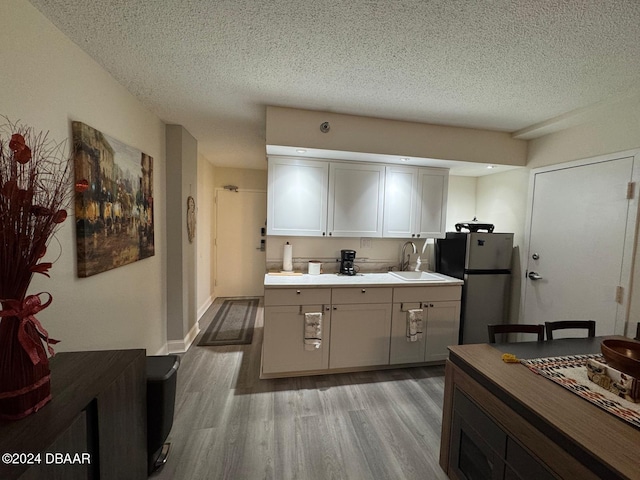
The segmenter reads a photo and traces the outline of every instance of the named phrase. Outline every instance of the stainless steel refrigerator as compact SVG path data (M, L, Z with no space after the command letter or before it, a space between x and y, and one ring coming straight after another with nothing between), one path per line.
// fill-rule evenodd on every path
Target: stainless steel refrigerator
M513 233L487 233L473 232L469 233L447 232L445 239L438 239L436 245L436 271L465 281L462 290L461 319L459 337L459 344L488 343L487 324L507 323L511 277L511 262L513 246Z

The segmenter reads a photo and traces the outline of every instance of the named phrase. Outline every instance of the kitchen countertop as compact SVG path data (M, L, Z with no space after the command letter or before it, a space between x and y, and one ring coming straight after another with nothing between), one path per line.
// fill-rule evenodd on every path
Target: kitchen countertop
M329 274L313 275L308 274L287 276L265 274L264 286L269 288L288 287L314 287L355 286L359 287L366 286L370 287L379 286L404 287L421 286L446 286L463 285L464 281L435 272L427 272L441 278L441 281L425 280L414 280L410 281L404 280L387 273L364 273L353 276L341 275L333 273Z

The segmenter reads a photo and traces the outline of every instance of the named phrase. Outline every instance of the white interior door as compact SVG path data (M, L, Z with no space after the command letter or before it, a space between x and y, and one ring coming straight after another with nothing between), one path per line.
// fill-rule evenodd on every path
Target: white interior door
M546 321L592 319L597 321L597 335L623 333L626 298L617 297L619 286L629 287L624 274L630 244L634 237L629 226L635 230L635 209L630 208L636 201L627 199L629 183L633 174L633 156L535 173L533 179L533 195L530 222L528 256L526 260L524 307L524 323L542 323ZM564 337L563 332L558 332L558 337ZM576 334L569 331L565 335Z
M266 241L266 237L261 236L261 229L266 229L266 192L262 191L241 190L233 191L220 189L216 191L216 238L215 242L216 260L216 270L214 290L216 297L261 296L265 293L263 288L266 263L266 253L261 248L261 239Z

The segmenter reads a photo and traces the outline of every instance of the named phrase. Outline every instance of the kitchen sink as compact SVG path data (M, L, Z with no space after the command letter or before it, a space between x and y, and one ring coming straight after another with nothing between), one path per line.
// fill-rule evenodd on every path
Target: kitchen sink
M403 280L408 281L443 281L442 277L437 275L426 272L418 271L390 271L388 273Z

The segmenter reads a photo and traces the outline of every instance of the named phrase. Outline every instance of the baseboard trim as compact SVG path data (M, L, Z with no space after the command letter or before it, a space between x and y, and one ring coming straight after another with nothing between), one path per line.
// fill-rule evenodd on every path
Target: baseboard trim
M197 321L192 328L188 333L183 340L173 340L167 342L167 349L169 354L180 353L185 353L189 348L197 336L200 332L199 320Z
M215 299L212 294L198 310L197 315L198 319L192 328L187 334L183 340L173 340L167 341L166 345L160 348L155 355L162 355L180 353L185 353L189 348L201 330L199 322L203 316L208 310L214 302Z
M207 311L214 301L214 298L212 294L198 310L197 315L198 321L200 320Z
M165 344L153 355L157 356L161 355L165 355L169 354L167 345Z

